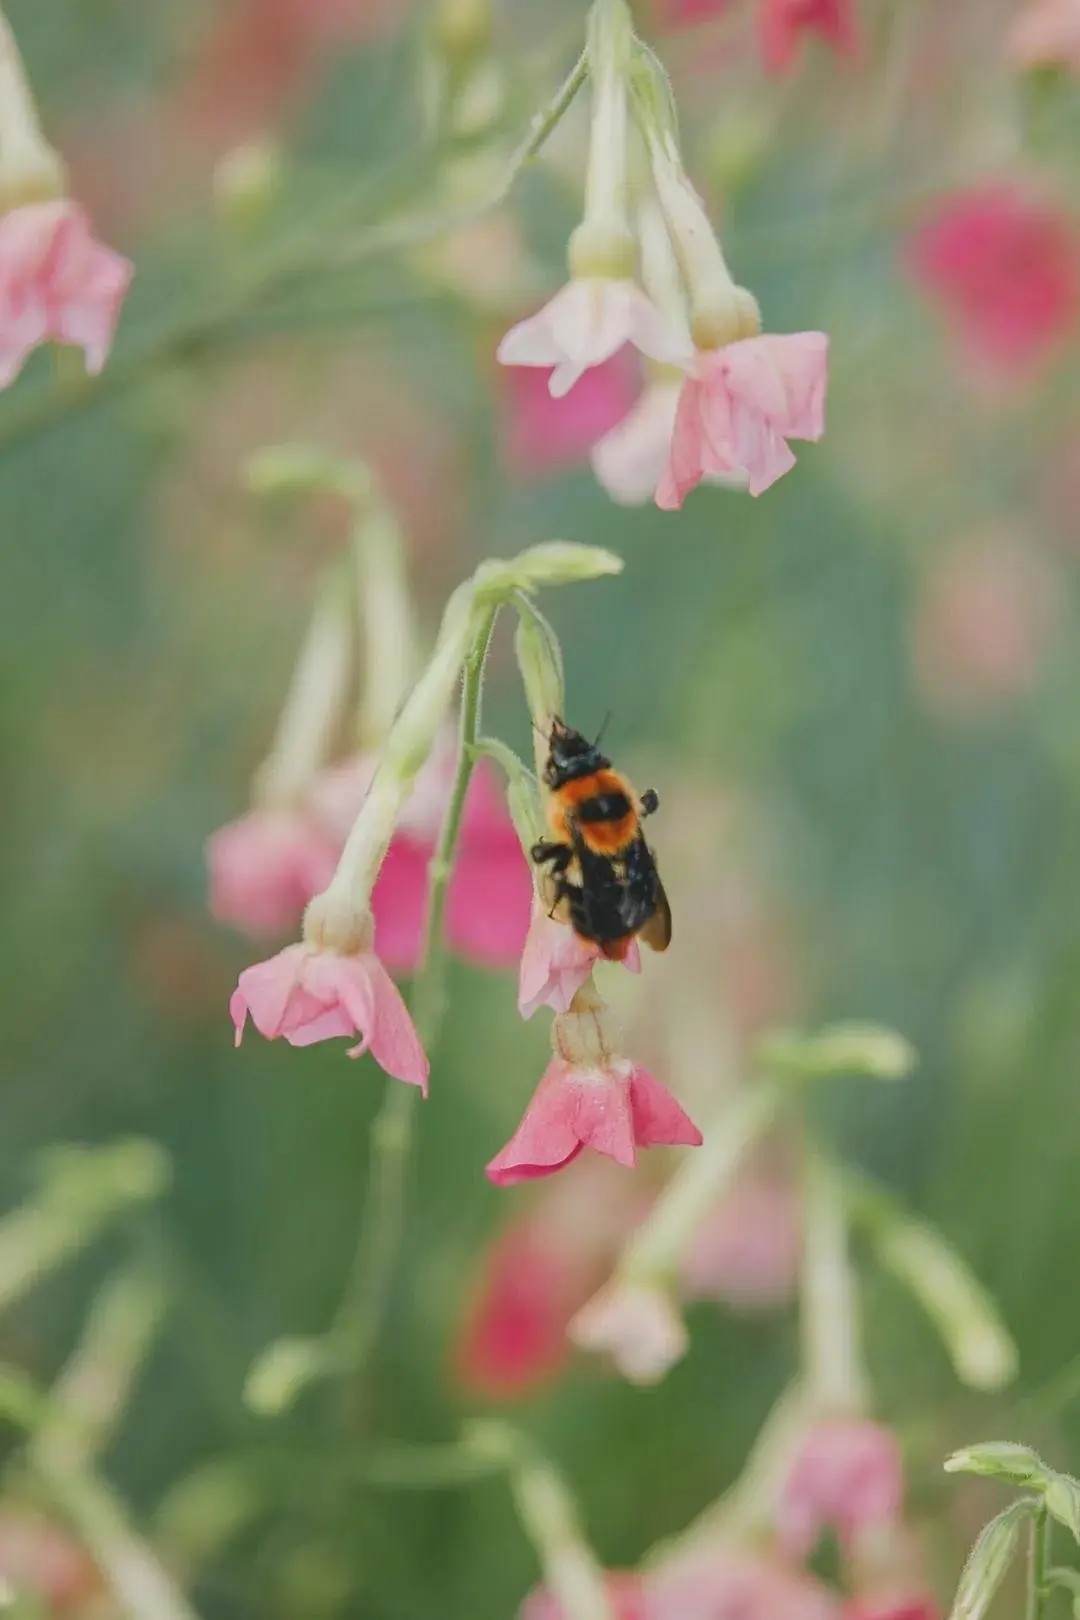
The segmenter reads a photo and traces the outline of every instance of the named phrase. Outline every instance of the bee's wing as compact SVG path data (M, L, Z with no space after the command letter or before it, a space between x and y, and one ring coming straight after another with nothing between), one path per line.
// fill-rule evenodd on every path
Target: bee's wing
M656 952L664 952L670 944L672 934L672 920L670 904L658 875L656 879L657 901L656 908L640 930L639 937Z

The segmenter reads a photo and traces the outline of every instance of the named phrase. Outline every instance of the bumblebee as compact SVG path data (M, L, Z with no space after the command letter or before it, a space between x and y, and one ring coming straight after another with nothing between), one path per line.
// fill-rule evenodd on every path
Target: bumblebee
M614 768L595 743L554 717L548 741L549 753L541 775L547 794L548 837L536 843L531 850L532 861L549 869L553 915L560 912L581 937L597 945L605 957L621 961L638 935L655 950L664 951L671 940L671 913L652 853L642 833L642 820L658 810L659 797L651 788L639 797L625 776Z

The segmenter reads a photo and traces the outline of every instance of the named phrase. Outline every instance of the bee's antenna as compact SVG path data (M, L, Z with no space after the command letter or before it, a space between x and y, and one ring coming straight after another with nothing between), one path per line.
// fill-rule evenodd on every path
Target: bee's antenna
M595 740L594 747L599 747L608 726L613 717L613 711L609 710L606 715Z

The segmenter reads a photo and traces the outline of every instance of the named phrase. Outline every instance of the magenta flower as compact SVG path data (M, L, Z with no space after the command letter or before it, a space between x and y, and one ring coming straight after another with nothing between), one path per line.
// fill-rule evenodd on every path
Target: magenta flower
M880 1424L858 1417L838 1417L819 1421L809 1430L791 1465L777 1504L777 1532L782 1545L791 1556L804 1559L811 1553L825 1528L832 1528L846 1553L858 1548L861 1539L892 1529L900 1518L904 1492L904 1477L900 1445L892 1432Z
M429 1063L402 997L374 951L361 949L347 955L299 942L242 972L229 1004L239 1046L248 1016L266 1039L284 1038L294 1047L340 1036L361 1038L347 1055L355 1057L368 1050L389 1075L419 1087L426 1095Z
M852 0L760 0L758 27L760 45L766 69L772 74L781 74L791 68L803 33L815 31L840 54L851 54L857 49L858 39Z
M823 432L828 340L822 332L807 332L745 339L717 350L699 352L696 374L686 378L680 396L668 461L656 490L656 504L666 510L678 509L687 493L706 477L745 474L750 495L759 495L796 463L787 439L819 440Z
M519 974L518 1010L523 1019L529 1019L541 1006L548 1006L558 1013L567 1013L574 997L588 978L602 954L597 946L583 939L567 925L549 916L540 900L534 899L532 917L522 953ZM640 973L640 955L636 940L632 942L623 962L634 973Z
M587 369L604 364L629 343L655 361L679 365L688 363L691 357L686 336L663 318L642 289L631 280L591 276L572 279L537 314L515 325L504 336L497 349L497 359L503 365L552 368L548 388L554 399L567 395Z
M94 240L86 213L70 200L23 205L0 217L0 387L11 385L32 349L49 340L82 347L87 368L92 375L101 371L107 358L120 309L134 270L130 261Z
M516 365L503 370L504 417L503 426L505 454L510 470L520 480L535 480L570 468L586 460L591 448L622 421L632 409L638 389L637 369L630 354L624 350L600 365L589 368L565 397L553 397L549 388L550 372Z
M334 873L339 849L306 815L286 811L256 809L217 830L207 842L211 911L216 918L255 939L277 939L293 930L312 896L326 887Z
M1072 223L1055 207L1007 181L959 191L946 200L910 244L909 262L912 273L927 295L936 301L954 326L972 362L1000 376L1023 376L1037 370L1074 329L1080 312L1080 239Z
M636 1149L656 1145L701 1145L701 1133L658 1080L631 1061L616 1054L606 1028L603 1006L597 999L589 1009L557 1015L552 1030L553 1056L513 1138L486 1168L490 1180L502 1186L550 1174L571 1163L587 1145L629 1169L636 1165Z

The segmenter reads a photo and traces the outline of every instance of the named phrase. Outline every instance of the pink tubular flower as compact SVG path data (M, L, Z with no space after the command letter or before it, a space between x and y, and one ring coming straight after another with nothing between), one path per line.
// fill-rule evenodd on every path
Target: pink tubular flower
M642 1578L632 1572L612 1571L605 1574L606 1589L616 1620L646 1620L651 1613L646 1607L643 1595ZM566 1620L564 1609L555 1597L544 1588L536 1588L524 1601L519 1611L519 1620Z
M750 495L760 494L796 463L786 439L819 440L824 430L824 405L827 376L828 338L821 332L809 332L745 339L715 351L699 352L696 373L684 382L678 405L669 458L656 490L656 504L664 510L678 509L687 494L706 476L745 474Z
M1015 19L1007 39L1007 52L1013 62L1024 67L1060 65L1080 72L1080 0L1030 0Z
M591 456L592 467L597 480L610 496L621 505L640 505L651 499L663 474L670 452L683 380L679 377L650 382L626 417L594 445ZM746 489L747 477L742 471L723 475L708 475L703 481L731 488Z
M519 480L535 480L572 467L586 460L591 448L622 421L632 409L638 385L637 369L630 354L624 350L600 365L588 369L566 396L553 398L549 388L549 373L529 367L513 366L504 370L505 454L510 469Z
M567 1013L574 997L588 978L601 955L599 948L579 936L572 928L547 914L541 902L534 897L532 917L522 953L519 976L518 1010L523 1019L529 1019L541 1006L549 1006L558 1013ZM636 941L632 941L624 961L625 966L634 973L640 972L640 955Z
M206 851L210 877L210 906L214 917L255 939L277 939L293 930L310 898L328 885L336 865L338 851L326 835L301 813L256 809L217 830L208 841Z
M370 949L344 954L302 943L287 947L276 956L243 971L229 1004L239 1046L248 1015L267 1040L282 1037L296 1047L339 1036L361 1037L347 1055L355 1057L370 1049L377 1062L389 1075L419 1087L426 1095L429 1064L405 1004L378 957Z
M851 54L856 50L858 41L852 0L759 0L758 27L760 44L766 68L770 73L781 74L789 69L795 57L801 35L810 31L818 32L839 54Z
M841 1620L841 1603L823 1583L811 1575L788 1568L778 1559L712 1540L681 1549L677 1546L644 1577L645 1611L649 1620L770 1620Z
M891 1431L879 1424L859 1417L840 1417L818 1421L810 1430L793 1460L777 1504L777 1532L782 1545L791 1556L805 1559L812 1551L824 1529L831 1526L846 1553L857 1548L861 1539L889 1529L899 1521L903 1500L904 1480L900 1446Z
M548 389L554 399L567 395L587 369L603 364L629 343L656 361L679 365L690 362L690 354L684 334L663 319L646 294L633 281L598 277L584 277L571 280L536 315L515 325L505 335L497 348L497 359L503 365L552 368Z
M605 1028L602 1006L598 1002L588 1011L571 1011L557 1016L551 1029L554 1055L510 1143L487 1165L487 1176L500 1187L551 1174L573 1161L587 1145L629 1169L636 1165L636 1149L659 1144L697 1146L702 1140L700 1132L659 1081L631 1061L616 1054Z
M86 213L69 199L21 206L0 217L0 387L11 385L32 349L49 340L82 347L88 372L95 375L102 370L111 345L115 326L134 269L128 260L94 240Z
M1023 376L1037 370L1074 328L1080 309L1080 240L1071 222L1056 208L1011 182L998 182L956 193L946 200L910 244L909 261L912 274L928 296L936 300L955 327L973 362L1000 376Z

